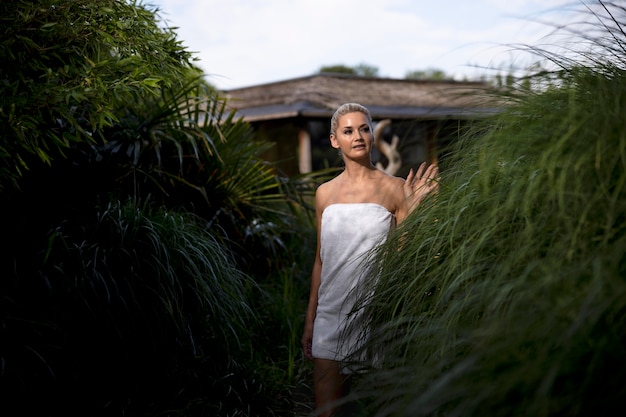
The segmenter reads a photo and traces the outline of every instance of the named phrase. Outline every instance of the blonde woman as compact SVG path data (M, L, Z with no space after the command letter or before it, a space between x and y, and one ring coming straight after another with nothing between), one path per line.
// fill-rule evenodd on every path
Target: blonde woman
M416 172L410 171L406 180L388 174L376 168L371 161L371 152L374 145L372 120L368 109L358 103L347 103L338 108L331 119L330 144L341 152L345 167L338 176L319 186L316 192L315 205L317 224L317 249L312 273L311 288L302 341L302 346L305 356L313 361L315 405L321 416L333 416L335 411L334 403L347 393L347 378L350 372L342 362L355 350L357 339L346 334L349 314L354 304L354 293L367 269L363 261L369 252L385 240L390 230L400 223L431 193L437 189L438 169L436 165L422 164Z

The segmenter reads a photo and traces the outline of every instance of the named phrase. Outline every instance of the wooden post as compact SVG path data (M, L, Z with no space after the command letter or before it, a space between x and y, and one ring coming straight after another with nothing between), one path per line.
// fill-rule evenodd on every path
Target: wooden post
M427 155L428 163L433 164L438 164L437 145L437 135L438 125L437 127L438 122L432 122L428 128L427 143Z
M300 173L308 173L312 171L311 141L310 135L307 130L301 128L298 134L299 165L299 169Z

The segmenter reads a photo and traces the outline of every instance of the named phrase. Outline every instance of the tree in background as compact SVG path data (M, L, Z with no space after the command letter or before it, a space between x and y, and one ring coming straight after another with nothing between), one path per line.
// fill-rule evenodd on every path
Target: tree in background
M341 64L322 66L317 73L331 73L346 74L369 77L379 77L380 75L379 68L364 63L354 66L349 66ZM443 70L432 68L424 70L417 70L407 71L405 75L405 79L418 80L446 80L451 79Z
M322 66L318 72L321 73L331 73L350 74L359 76L372 77L379 77L379 70L377 67L373 66L363 63L357 65L352 67L341 64L325 66Z
M425 70L417 70L407 71L405 75L405 79L418 80L446 80L451 78L442 70L434 68L430 68Z

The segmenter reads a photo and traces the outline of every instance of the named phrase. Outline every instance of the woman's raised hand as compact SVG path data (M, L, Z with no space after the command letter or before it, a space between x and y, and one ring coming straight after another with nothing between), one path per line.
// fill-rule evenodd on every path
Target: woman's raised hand
M410 170L403 187L404 193L410 212L429 195L436 192L439 184L438 167L436 164L428 164L424 161L415 172L413 169Z

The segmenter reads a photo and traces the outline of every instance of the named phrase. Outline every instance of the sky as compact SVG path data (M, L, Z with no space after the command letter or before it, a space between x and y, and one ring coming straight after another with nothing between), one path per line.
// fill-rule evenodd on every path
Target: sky
M312 75L324 66L337 65L356 66L362 64L377 68L379 77L404 78L408 71L437 69L458 80L466 79L473 80L511 72L511 68L526 68L530 58L514 45L541 45L555 26L571 18L572 4L580 8L580 1L564 0L145 0L144 4L152 8L157 7L163 23L175 28L179 40L199 60L195 63L206 73L208 81L219 89L227 90Z

